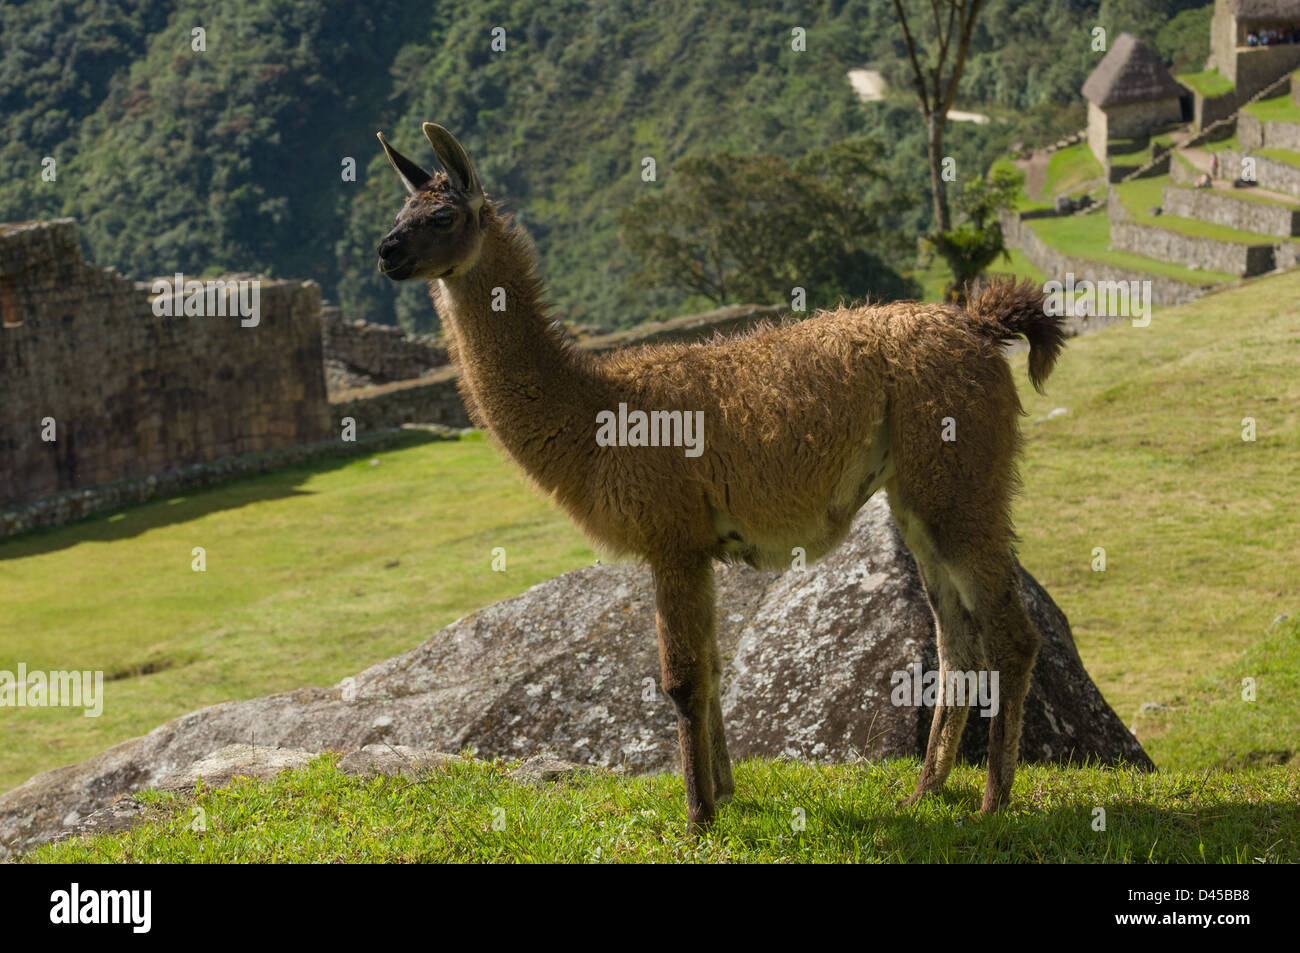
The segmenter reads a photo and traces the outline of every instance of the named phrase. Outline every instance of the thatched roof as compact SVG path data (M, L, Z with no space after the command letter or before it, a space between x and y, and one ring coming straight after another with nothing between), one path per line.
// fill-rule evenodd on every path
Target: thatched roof
M1300 21L1300 0L1226 0L1227 9L1237 20L1245 22L1270 21Z
M1179 96L1185 91L1174 80L1156 55L1141 40L1127 32L1121 34L1082 86L1083 95L1091 102L1102 108L1127 103L1159 100Z

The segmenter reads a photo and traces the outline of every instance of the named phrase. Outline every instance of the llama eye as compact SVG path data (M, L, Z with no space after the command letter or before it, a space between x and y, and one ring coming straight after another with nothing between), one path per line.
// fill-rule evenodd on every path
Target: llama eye
M449 211L439 211L434 214L432 218L433 224L437 227L444 228L451 225L455 217L453 212Z

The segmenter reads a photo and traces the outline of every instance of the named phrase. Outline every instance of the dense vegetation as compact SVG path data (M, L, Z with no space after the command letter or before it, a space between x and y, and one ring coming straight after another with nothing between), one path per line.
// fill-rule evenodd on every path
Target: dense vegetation
M890 0L850 0L771 6L680 0L650 6L625 0L592 4L530 0L444 0L365 5L334 0L45 0L0 5L0 220L76 216L92 259L135 275L243 270L314 279L353 316L420 327L433 317L421 287L391 285L375 272L373 251L402 196L373 139L379 127L414 157L429 157L418 131L420 120L440 120L466 143L490 189L516 211L537 242L554 300L573 321L617 325L708 303L671 287L633 288L634 257L617 239L617 214L648 191L663 187L676 161L708 152L770 153L790 161L845 139L869 136L882 147L878 164L894 199L883 231L916 237L928 228L925 138L900 59L901 43ZM981 16L958 107L984 109L998 121L986 126L955 124L947 136L960 181L982 172L1009 140L1042 141L1084 125L1079 86L1100 55L1090 47L1092 27L1133 30L1154 41L1166 58L1194 64L1208 38L1188 20L1160 33L1172 12L1203 5L1195 1L990 0ZM895 85L884 103L860 104L844 79L848 67L878 65ZM655 157L661 175L649 184L639 174L643 157ZM806 52L793 51L791 29L806 29ZM43 158L56 159L56 181L42 180ZM343 177L345 158L356 159L356 182ZM496 27L504 28L504 51L491 48ZM194 29L204 29L205 51L194 50Z

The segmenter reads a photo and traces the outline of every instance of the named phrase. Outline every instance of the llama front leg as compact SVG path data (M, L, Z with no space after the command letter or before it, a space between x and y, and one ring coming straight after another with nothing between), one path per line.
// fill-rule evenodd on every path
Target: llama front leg
M707 827L714 819L717 788L715 772L717 749L714 744L713 726L716 721L721 745L721 712L715 670L717 652L714 629L714 602L711 565L706 557L681 564L658 566L654 569L657 625L663 690L674 701L678 714L678 733L689 820L698 828Z

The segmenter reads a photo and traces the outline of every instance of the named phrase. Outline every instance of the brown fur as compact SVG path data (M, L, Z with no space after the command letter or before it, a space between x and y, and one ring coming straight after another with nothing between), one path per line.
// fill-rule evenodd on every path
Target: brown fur
M796 547L815 560L842 541L857 510L882 487L918 567L936 620L942 685L949 670L999 670L1002 706L990 727L988 780L981 810L996 810L1010 798L1025 696L1040 639L1019 599L1010 510L1015 489L1021 403L1000 345L1018 333L1030 339L1030 378L1040 387L1064 342L1058 319L1044 315L1042 294L1030 284L994 283L962 311L950 306L910 302L818 312L811 317L705 343L644 346L598 357L577 348L548 316L528 243L482 194L467 158L444 129L424 127L450 177L432 177L384 145L413 193L381 248L380 269L394 278L426 277L462 374L460 386L470 412L543 491L553 496L600 549L646 559L654 574L663 689L677 707L689 817L704 825L733 790L721 715L711 562L736 558L757 566L788 566ZM600 447L596 440L598 412L616 410L621 401L631 410L704 411L704 453L692 459L679 447ZM937 706L922 773L911 801L939 787L950 771L968 710ZM455 225L430 225L431 209L455 209ZM942 441L946 417L956 422L956 440ZM504 289L505 311L492 311L494 289Z

